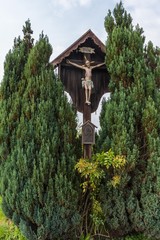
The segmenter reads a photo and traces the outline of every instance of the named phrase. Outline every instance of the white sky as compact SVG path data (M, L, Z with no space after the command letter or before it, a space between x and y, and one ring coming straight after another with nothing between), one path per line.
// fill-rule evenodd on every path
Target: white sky
M53 53L50 60L52 60L68 47L90 28L104 44L106 40L106 33L104 27L104 19L107 14L109 9L112 11L118 1L119 0L4 0L0 0L0 14L1 18L0 25L0 80L2 80L3 74L3 64L7 53L12 47L14 38L20 35L22 36L22 28L26 20L30 19L32 27L34 40L37 40L42 29L48 37L53 48ZM160 47L160 0L123 0L124 8L132 15L134 26L138 23L144 30L144 34L147 41L151 40L155 45ZM98 116L94 114L93 119L93 123L97 123Z

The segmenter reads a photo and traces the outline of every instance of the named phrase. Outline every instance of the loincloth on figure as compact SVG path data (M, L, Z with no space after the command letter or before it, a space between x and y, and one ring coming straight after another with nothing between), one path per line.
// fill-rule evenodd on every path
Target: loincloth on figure
M84 78L82 78L82 85L83 89L86 85L87 88L92 87L90 88L94 88L94 85L92 80L84 80Z

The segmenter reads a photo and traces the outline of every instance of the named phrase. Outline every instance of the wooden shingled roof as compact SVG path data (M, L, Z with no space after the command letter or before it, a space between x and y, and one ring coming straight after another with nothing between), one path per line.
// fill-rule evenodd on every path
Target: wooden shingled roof
M72 51L76 50L79 46L80 45L85 42L88 38L91 38L96 45L100 48L103 53L105 53L105 46L97 37L90 29L85 33L70 46L58 56L50 63L54 65L54 67L55 67L62 62L64 58L68 57Z

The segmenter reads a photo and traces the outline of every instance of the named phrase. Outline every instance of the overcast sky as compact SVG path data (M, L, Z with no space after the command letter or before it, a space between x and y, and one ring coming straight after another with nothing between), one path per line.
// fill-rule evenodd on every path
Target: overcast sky
M22 28L26 20L30 19L32 27L34 40L37 40L42 30L48 36L53 49L53 53L50 60L52 60L68 47L90 28L104 44L106 40L106 33L104 27L104 19L107 14L109 9L112 11L118 1L114 0L4 0L0 0L0 15L1 19L0 24L0 81L3 76L3 64L7 53L12 47L14 38L20 35L22 36ZM154 43L155 46L160 46L160 0L123 0L124 6L128 13L130 13L133 19L134 26L138 23L144 30L144 34L146 38L146 42L150 40ZM95 114L94 119L98 118Z

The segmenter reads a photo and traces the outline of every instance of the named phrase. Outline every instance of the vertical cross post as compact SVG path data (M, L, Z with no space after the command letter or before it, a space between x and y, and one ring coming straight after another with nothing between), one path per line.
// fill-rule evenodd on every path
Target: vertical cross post
M89 120L90 122L91 120L91 105L89 105L84 102L83 115L83 124ZM89 47L83 47L78 50L84 54L84 58L90 61L91 61L91 54L94 54L95 52L93 48ZM86 158L90 159L92 154L91 151L91 149L92 145L90 144L83 144L83 157Z
M83 119L83 124L89 120L90 122L91 120L91 105L86 104L84 103ZM91 157L91 144L84 144L83 147L83 157L86 158L90 159Z

